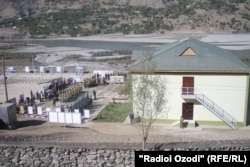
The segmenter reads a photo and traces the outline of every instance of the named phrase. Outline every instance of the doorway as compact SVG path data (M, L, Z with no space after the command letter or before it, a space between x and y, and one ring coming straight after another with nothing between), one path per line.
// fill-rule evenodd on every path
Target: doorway
M183 81L182 94L185 95L193 95L194 93L194 77L183 77Z
M193 120L193 103L183 103L182 106L182 117L186 120Z

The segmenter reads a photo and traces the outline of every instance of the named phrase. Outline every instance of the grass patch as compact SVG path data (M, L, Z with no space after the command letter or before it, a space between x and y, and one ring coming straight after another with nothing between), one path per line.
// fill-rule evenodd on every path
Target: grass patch
M121 122L125 121L126 118L131 110L131 105L128 103L118 103L110 102L97 116L94 120L94 121L99 122Z

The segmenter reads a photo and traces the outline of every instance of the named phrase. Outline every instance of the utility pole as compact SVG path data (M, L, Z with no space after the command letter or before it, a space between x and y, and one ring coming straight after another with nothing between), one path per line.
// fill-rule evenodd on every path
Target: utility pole
M2 59L3 65L4 79L5 90L6 98L6 103L8 101L8 97L7 84L6 80L7 80L6 74L5 71L5 67L4 56Z
M34 56L32 54L32 71L35 72L34 69Z

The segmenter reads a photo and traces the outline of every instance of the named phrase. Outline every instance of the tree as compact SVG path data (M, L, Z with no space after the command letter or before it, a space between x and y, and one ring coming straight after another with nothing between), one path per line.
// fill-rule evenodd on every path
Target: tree
M163 80L162 76L155 74L155 64L152 60L152 53L148 48L143 56L145 56L141 63L141 69L139 74L132 74L132 87L133 111L136 119L140 118L140 121L137 122L135 119L135 125L142 136L142 149L145 149L146 142L148 138L150 129L158 117L163 114L167 116L168 111L167 104L168 103L167 94L166 80Z

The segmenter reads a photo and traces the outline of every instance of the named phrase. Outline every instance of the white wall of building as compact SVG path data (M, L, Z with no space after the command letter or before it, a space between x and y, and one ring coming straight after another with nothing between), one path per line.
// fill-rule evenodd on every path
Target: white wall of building
M243 121L245 110L246 104L245 106L246 101L247 84L248 76L230 75L197 75L194 80L195 84L195 88L201 92L232 116L238 121ZM195 119L204 120L215 120L216 117L214 118L208 114L204 112L198 112L196 113L195 114ZM198 106L196 106L196 111L202 110L202 108Z
M164 113L157 118L162 119L174 119L178 120L182 114L182 103L186 101L181 97L181 93L182 81L184 76L189 77L194 77L194 86L196 90L203 94L214 102L232 116L238 121L244 121L244 118L246 103L248 76L246 75L173 75L167 74L169 75L161 75L164 79L165 82L162 84L167 84L168 98L169 102L168 105L168 116ZM194 104L194 115L193 119L203 121L221 121L213 114L202 105L200 104Z

